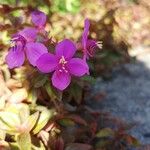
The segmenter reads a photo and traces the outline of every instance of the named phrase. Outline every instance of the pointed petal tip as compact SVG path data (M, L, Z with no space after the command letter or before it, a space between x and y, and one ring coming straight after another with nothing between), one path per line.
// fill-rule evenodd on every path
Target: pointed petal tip
M66 89L69 85L71 81L71 77L69 73L62 73L55 71L52 76L52 85L58 89L58 90L62 91Z

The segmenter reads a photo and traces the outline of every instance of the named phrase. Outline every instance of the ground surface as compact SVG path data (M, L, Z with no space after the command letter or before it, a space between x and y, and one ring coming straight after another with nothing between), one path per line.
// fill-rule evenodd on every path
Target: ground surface
M96 94L100 92L105 92L106 96L99 102L96 102L99 104L95 104L91 103L92 107L99 110L107 112L111 112L112 115L117 116L124 119L125 121L132 122L136 122L137 126L130 132L135 136L144 144L150 144L150 53L148 49L147 49L140 52L140 55L137 55L137 61L133 63L123 65L113 69L112 75L112 79L108 81L104 81L99 78L93 88L94 91L93 94ZM138 50L138 54L139 52L141 50Z

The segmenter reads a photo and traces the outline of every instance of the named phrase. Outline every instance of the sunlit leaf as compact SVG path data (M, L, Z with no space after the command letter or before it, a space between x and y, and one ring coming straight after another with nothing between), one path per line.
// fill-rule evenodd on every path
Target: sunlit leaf
M22 124L22 128L23 126L25 128L25 132L30 132L37 122L37 121L39 117L39 112L37 112L29 116L27 120Z
M36 134L46 125L49 120L53 115L53 109L52 111L47 109L43 110L40 114L40 116L36 126L33 131L34 134Z
M27 99L27 94L28 96L27 91L25 88L21 88L23 89L18 89L14 91L13 92L13 93L9 99L9 102L12 103L19 103L26 99Z
M8 112L0 112L0 124L4 124L0 126L0 127L2 130L6 130L9 131L7 130L11 131L14 130L12 131L16 130L16 128L19 124L20 126L20 120L18 115L14 113Z
M21 109L20 107L19 115L21 123L24 123L25 120L27 120L30 114L29 106L27 105L23 105Z
M75 13L79 11L80 7L80 1L78 0L55 0L53 3L53 10L66 13L69 12Z
M112 129L108 128L103 128L105 129L101 129L100 131L97 131L99 132L95 135L100 138L109 137L114 135L114 131Z
M4 130L0 130L0 140L4 140L6 136L6 132Z
M20 150L18 144L14 142L9 142L10 149L15 150Z
M21 150L31 150L31 138L29 133L23 133L17 136L17 142Z
M37 98L37 94L36 90L32 89L32 90L28 92L28 98L27 98L29 102L31 102L34 106L36 103Z
M3 95L0 99L0 110L4 108L5 104L5 99Z

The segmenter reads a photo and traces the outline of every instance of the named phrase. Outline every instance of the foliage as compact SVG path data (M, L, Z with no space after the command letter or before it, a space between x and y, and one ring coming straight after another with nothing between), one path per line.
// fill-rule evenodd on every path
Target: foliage
M100 74L106 76L110 69L116 64L129 60L129 56L127 50L128 46L136 45L137 41L145 44L149 44L147 39L149 35L149 19L146 17L148 13L147 9L148 4L141 0L141 1L134 3L131 0L129 4L112 0L96 1L90 0L58 0L54 1L44 0L31 1L25 0L21 1L10 0L0 1L0 32L1 30L0 38L2 39L0 42L0 81L1 85L0 96L0 148L6 149L37 150L53 149L56 150L103 150L113 150L125 149L130 146L136 147L140 145L137 140L126 132L133 126L127 124L121 120L113 117L109 114L103 113L93 110L85 105L85 98L87 90L95 81L95 77ZM38 8L46 13L48 21L45 28L46 31L51 30L48 34L48 41L44 43L50 52L53 52L57 43L66 37L76 41L77 46L81 38L81 30L83 27L83 19L90 18L91 22L90 35L88 37L103 41L103 50L97 49L96 55L89 61L89 64L92 76L87 76L80 78L73 78L71 85L63 93L53 87L49 81L50 76L42 74L26 62L23 67L9 70L5 62L5 57L8 52L7 50L10 46L9 40L13 34L27 26L32 26L30 22L30 12ZM139 36L144 27L145 30L140 39L134 38ZM132 34L127 32L133 23ZM139 16L135 16L140 9L143 13ZM127 22L125 16L129 16L129 20ZM81 56L81 51L78 51L78 56ZM40 40L44 37L39 37L39 42Z

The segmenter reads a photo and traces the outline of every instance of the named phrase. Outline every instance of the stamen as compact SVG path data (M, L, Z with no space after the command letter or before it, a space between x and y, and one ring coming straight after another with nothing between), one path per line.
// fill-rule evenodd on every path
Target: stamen
M64 57L63 55L59 61L59 64L65 65L67 62Z
M14 52L17 48L17 42L20 42L22 45L22 49L24 49L26 43L26 39L22 36L18 34L16 36L15 34L11 40L10 39L11 44L11 48L13 49Z
M65 67L62 67L63 70L65 70Z
M16 45L11 48L13 49L11 50L16 51L17 47Z
M102 43L104 42L101 41L99 41L95 44L99 47L98 48L102 49L103 45Z
M12 41L16 41L20 38L18 37L14 37L10 40Z
M67 61L66 61L64 56L63 55L59 61L60 67L62 69L59 69L59 72L63 72L68 73L67 69L66 68Z

